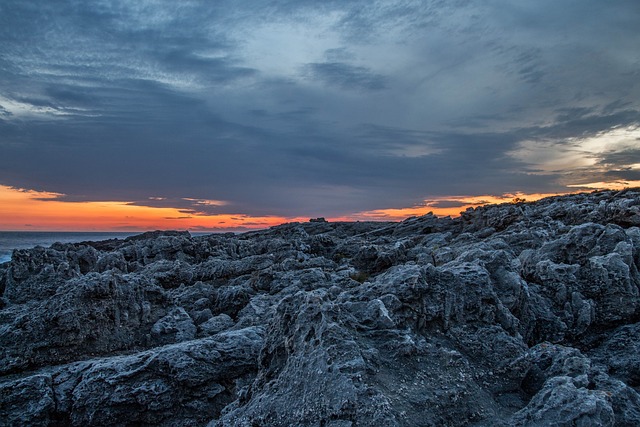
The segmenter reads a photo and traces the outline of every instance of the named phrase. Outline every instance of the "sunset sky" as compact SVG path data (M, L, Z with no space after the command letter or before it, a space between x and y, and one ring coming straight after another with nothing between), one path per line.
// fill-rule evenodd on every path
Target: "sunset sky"
M432 211L445 216L487 202L508 201L516 197L532 200L551 194L640 185L640 4L639 0L439 1L327 1L1 0L0 5L0 230L85 230L124 231L155 229L242 230L322 216L337 220L395 220Z

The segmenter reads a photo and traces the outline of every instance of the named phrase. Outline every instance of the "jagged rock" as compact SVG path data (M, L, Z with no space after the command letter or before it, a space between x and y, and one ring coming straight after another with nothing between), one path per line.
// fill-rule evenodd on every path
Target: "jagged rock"
M513 416L508 425L541 425L610 425L627 426L636 425L640 414L640 395L625 383L609 377L606 371L576 349L547 343L542 343L531 348L525 356L531 360L531 368L524 378L522 386L523 391L533 396L528 405Z
M94 364L83 372L81 381L74 388L71 397L73 401L71 419L73 425L93 424L106 425L116 420L125 420L129 423L143 423L149 425L186 425L200 423L219 412L232 400L235 390L235 381L255 369L255 360L262 345L260 329L252 328L218 335L214 338L161 348L157 351L145 352L115 360L109 360Z
M609 399L606 393L589 390L578 380L564 376L558 376L549 380L544 387L525 408L514 415L509 424L513 426L556 426L560 427L581 426L614 426L614 413Z
M232 233L193 237L187 232L151 232L121 240L59 244L14 252L12 260L0 266L0 425L61 425L360 426L433 426L640 425L640 348L640 194L636 189L619 192L598 192L469 209L458 218L414 217L398 223L310 221L236 235Z
M47 375L34 375L11 382L0 383L0 422L5 425L10 426L49 425L51 422L51 416L55 409L55 399L51 384L52 378Z
M36 299L28 304L10 304L0 312L0 320L3 326L0 330L0 344L4 350L0 355L0 374L19 370L78 360L96 354L108 354L115 351L134 349L144 346L153 324L166 313L169 300L159 287L149 283L143 276L118 275L111 272L101 274L90 273L80 278L71 279L59 288L58 292L48 299L43 301Z
M640 391L640 322L635 324L622 326L609 335L607 339L590 353L594 360L606 366L608 370L609 374L621 380L638 391Z
M167 315L155 322L151 329L151 334L154 340L160 344L165 344L193 339L196 334L196 327L193 321L187 312L181 307L177 307L169 312Z
M41 373L1 384L0 423L7 425L155 425L159 426L202 425L212 416L217 414L234 399L238 383L243 384L244 378L255 374L255 360L263 343L263 331L256 327L219 334L214 337L161 347L131 355L105 358L52 367Z
M199 325L200 330L206 335L214 335L229 328L234 325L233 319L224 313L217 316L211 318Z

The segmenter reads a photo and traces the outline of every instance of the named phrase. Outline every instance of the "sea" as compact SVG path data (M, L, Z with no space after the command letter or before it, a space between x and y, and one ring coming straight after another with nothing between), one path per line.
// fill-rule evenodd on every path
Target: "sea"
M112 239L123 239L129 236L140 234L140 232L127 233L125 232L34 232L12 231L2 231L0 234L0 264L11 260L12 251L15 249L25 249L32 248L36 246L48 247L56 242L66 243L70 243L86 241L98 241Z

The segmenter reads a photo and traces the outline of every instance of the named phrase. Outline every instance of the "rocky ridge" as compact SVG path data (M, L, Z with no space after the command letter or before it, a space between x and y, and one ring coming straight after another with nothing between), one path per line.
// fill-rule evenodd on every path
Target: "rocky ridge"
M186 232L151 232L121 240L64 244L14 251L11 262L0 265L0 425L103 426L354 426L633 426L640 425L640 191L624 190L554 197L536 202L486 206L466 211L459 218L416 217L397 223L332 223L321 221L287 224L256 232L193 237Z

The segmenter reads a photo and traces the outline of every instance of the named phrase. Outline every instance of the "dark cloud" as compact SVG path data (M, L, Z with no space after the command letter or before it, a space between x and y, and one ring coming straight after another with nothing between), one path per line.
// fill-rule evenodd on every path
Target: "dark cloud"
M617 2L615 7L593 0L561 4L548 0L521 6L507 1L489 4L464 1L337 1L163 2L6 0L0 3L0 184L62 193L64 201L119 200L137 205L178 208L187 215L230 213L257 215L330 216L372 209L418 205L431 196L563 191L566 184L611 179L634 179L640 141L585 154L578 141L640 123L640 58L638 54L640 9L636 1ZM556 156L574 152L592 156L595 166L552 164ZM204 204L197 200L225 201L219 204Z
M550 125L533 127L525 130L525 133L530 133L535 136L541 138L554 138L559 139L577 137L592 136L604 131L623 126L635 125L640 124L640 110L635 110L629 109L610 114L598 114L580 115L577 117L566 117L566 120L559 120Z
M606 153L600 158L598 163L603 166L623 166L627 165L640 164L640 147L635 149L628 149L616 152L612 152Z
M334 62L334 61L338 62L354 60L355 59L355 55L349 51L346 47L342 47L338 48L327 49L325 52L325 58L330 62Z
M436 208L458 208L467 205L468 203L452 200L441 200L430 204L429 206Z
M640 171L636 170L607 170L603 175L609 180L620 180L624 181L631 180L640 180Z
M346 63L336 62L324 62L322 63L312 63L306 64L304 68L305 72L310 78L320 80L330 85L335 85L345 89L351 89L380 90L386 88L386 78L382 75L373 73L370 69L360 66L354 66Z
M561 123L566 122L572 122L577 120L581 120L585 118L590 122L589 116L591 116L595 113L594 108L576 107L571 108L561 108L555 111L559 114L555 118L556 121ZM604 114L609 114L613 112L611 108L606 107L602 110L606 113Z

